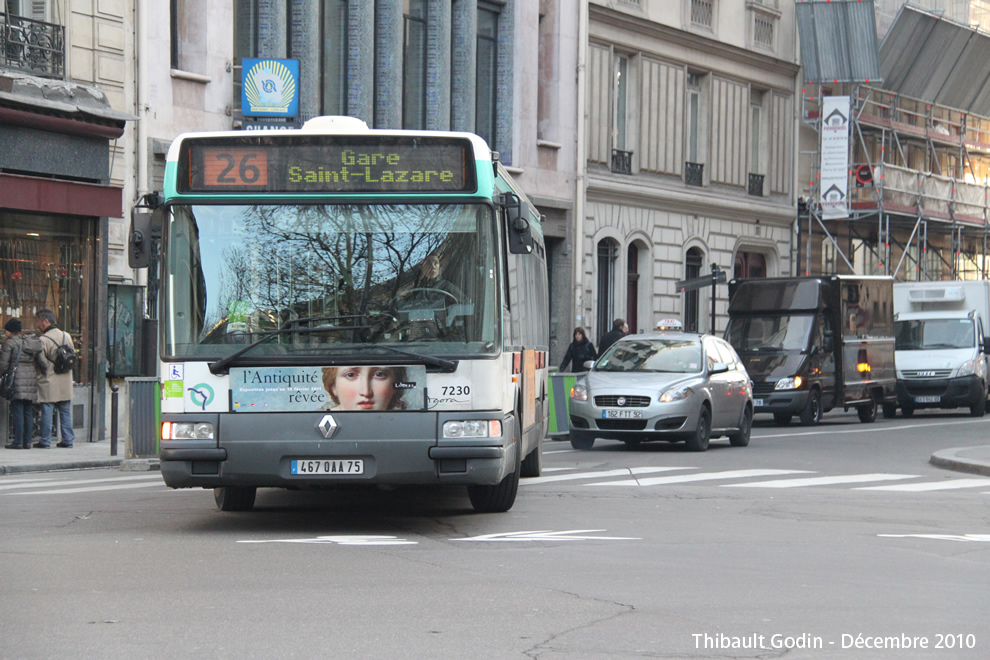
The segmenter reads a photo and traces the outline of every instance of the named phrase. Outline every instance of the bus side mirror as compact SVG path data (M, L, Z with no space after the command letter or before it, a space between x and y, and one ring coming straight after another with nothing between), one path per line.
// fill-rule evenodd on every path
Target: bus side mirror
M512 254L530 254L533 249L533 239L530 227L529 213L529 204L512 193L505 193L502 198L506 213L509 237L509 249Z
M834 350L833 336L831 331L825 331L824 336L823 345L823 349L826 353L830 353Z
M128 260L130 268L135 269L147 268L150 262L152 242L151 233L154 212L149 209L133 208L131 212L131 224L129 240Z

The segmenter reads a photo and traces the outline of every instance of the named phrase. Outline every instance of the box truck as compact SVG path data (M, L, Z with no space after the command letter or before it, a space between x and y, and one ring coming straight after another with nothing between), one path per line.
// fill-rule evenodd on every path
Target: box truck
M906 417L919 408L953 408L968 407L971 415L981 418L986 412L987 384L990 379L990 340L987 336L987 325L990 320L990 280L971 281L898 283L894 285L895 337L898 405Z
M803 425L817 424L824 413L836 408L857 410L860 421L868 423L875 421L879 406L887 417L896 413L896 377L894 360L893 279L889 277L866 277L831 275L815 277L765 278L730 281L729 320L725 337L740 355L753 382L754 412L772 414L777 424L788 424L795 415Z

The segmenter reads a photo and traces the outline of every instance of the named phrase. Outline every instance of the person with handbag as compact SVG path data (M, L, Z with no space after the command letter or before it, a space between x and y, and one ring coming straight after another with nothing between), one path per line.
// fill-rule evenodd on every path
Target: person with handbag
M43 354L51 369L38 377L38 400L41 411L40 419L39 442L33 444L35 448L50 448L53 428L53 412L57 409L61 439L56 446L62 448L72 448L74 441L72 413L73 375L72 368L75 362L75 351L71 335L56 326L54 312L49 309L40 309L36 314L37 329L42 333Z
M569 345L559 369L560 372L565 372L569 363L573 372L581 372L586 371L585 362L591 360L595 360L598 354L593 345L588 339L583 327L576 327L573 333L573 340Z
M33 405L38 396L38 373L47 374L50 368L48 360L45 358L40 338L23 335L21 319L11 318L4 325L5 341L0 352L0 374L13 373L11 390L9 398L13 421L12 426L12 437L5 448L10 449L30 449L34 427L33 412Z

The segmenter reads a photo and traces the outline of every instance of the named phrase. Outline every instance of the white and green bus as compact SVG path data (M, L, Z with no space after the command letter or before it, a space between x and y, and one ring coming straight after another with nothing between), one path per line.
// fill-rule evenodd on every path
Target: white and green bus
M163 195L133 212L132 265L142 266L152 252L143 236L160 231L158 308L161 392L160 465L165 484L174 488L213 488L218 508L225 511L253 509L258 488L324 489L342 486L465 485L475 511L502 512L513 506L520 477L539 476L547 418L548 297L545 247L538 214L483 140L468 133L369 129L363 121L344 117L319 117L297 130L182 134L168 152Z

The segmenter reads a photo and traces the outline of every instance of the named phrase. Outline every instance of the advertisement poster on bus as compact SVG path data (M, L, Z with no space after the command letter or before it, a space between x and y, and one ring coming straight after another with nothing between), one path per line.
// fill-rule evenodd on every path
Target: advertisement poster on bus
M231 368L230 373L230 387L233 412L291 412L328 410L337 411L381 411L424 410L426 373L424 366L341 366L326 367Z
M848 217L849 155L849 131L850 101L848 95L823 98L823 116L821 134L820 197L823 219L836 219Z

